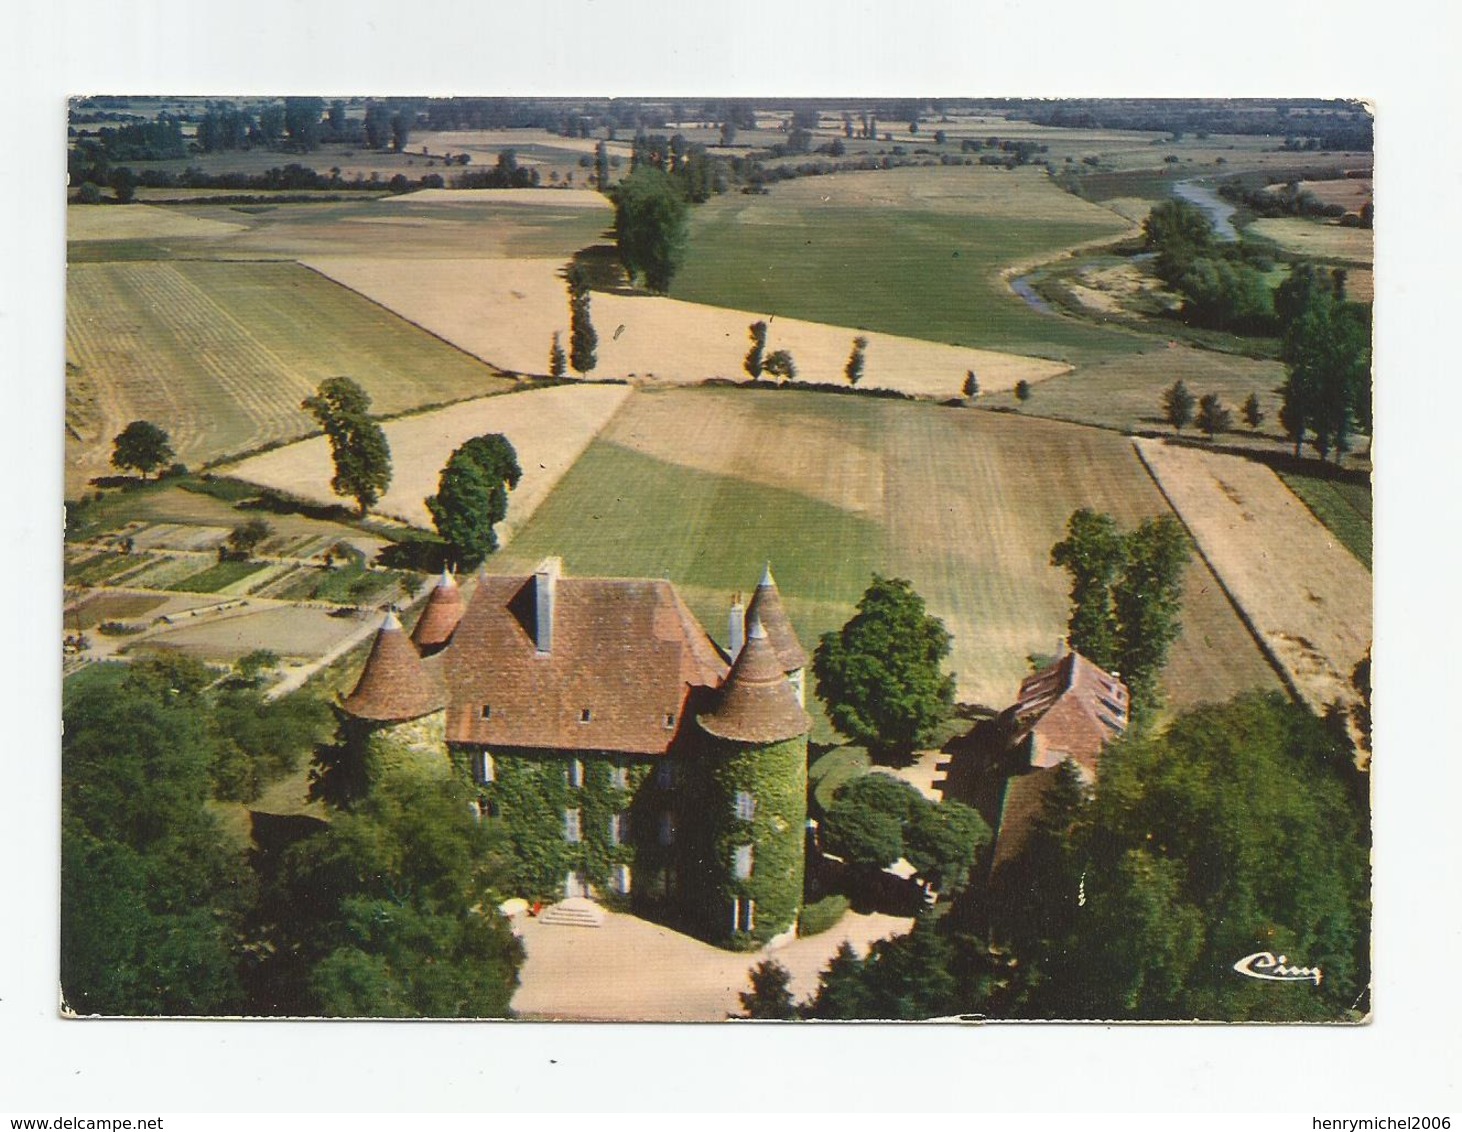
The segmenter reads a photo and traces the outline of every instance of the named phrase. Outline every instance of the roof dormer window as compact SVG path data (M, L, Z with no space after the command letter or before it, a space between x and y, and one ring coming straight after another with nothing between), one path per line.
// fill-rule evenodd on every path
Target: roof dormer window
M591 709L586 707L580 710L579 719L579 723L587 723L592 721L592 713Z

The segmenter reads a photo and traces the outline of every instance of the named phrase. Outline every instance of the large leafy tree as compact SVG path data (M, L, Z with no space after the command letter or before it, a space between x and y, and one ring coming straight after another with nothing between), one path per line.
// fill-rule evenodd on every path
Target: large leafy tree
M665 294L682 260L685 246L688 205L681 189L667 172L648 163L637 163L630 175L622 180L612 191L615 208L615 232L621 261L632 277L640 277L651 291Z
M1135 738L1111 747L1104 757L1085 848L1087 905L1074 924L1072 950L1093 956L1093 969L1084 975L1094 1011L1129 1017L1197 1017L1234 1020L1331 1019L1346 1017L1363 1000L1368 981L1367 821L1348 780L1354 775L1347 743L1331 735L1310 712L1275 695L1250 694L1224 705L1205 706L1180 717L1164 735ZM1236 976L1233 963L1256 951L1270 951L1323 970L1322 983L1264 984Z
M1182 575L1190 556L1188 541L1180 523L1171 514L1147 520L1131 532L1123 533L1110 516L1081 508L1069 518L1066 538L1052 547L1051 563L1065 568L1072 578L1069 638L1072 647L1102 668L1117 669L1132 693L1133 712L1141 717L1156 704L1159 677L1171 646L1181 631Z
M1133 708L1139 716L1158 702L1158 681L1172 644L1181 633L1182 575L1190 559L1189 540L1180 522L1171 514L1146 520L1127 536L1123 571L1111 587L1116 628L1117 666L1131 693Z
M122 470L132 469L141 472L144 477L170 463L175 455L167 432L158 426L146 420L131 421L114 439L111 463Z
M1210 252L1214 239L1213 226L1201 208L1185 200L1175 199L1154 205L1142 225L1146 249L1157 253L1158 274L1170 282L1174 281L1198 259Z
M334 377L323 382L314 395L305 399L300 406L312 414L329 439L335 471L330 485L335 494L355 499L361 515L365 515L379 499L391 482L392 470L389 446L383 430L370 416L371 400L362 387L350 378Z
M1275 694L1250 693L1224 704L1203 706L1178 717L1163 734L1131 735L1106 749L1094 794L1069 762L1056 770L1024 848L995 875L983 901L989 936L970 933L959 915L920 919L912 933L877 944L867 960L841 953L825 972L809 1011L813 1017L925 1017L974 1010L1000 1017L1151 1020L1331 1021L1356 1019L1367 1009L1369 977L1368 825L1363 775L1354 769L1352 748L1304 707ZM1321 971L1321 979L1272 984L1245 978L1233 969L1238 961L1263 950ZM917 973L908 960L918 952L927 968Z
M990 831L976 811L956 801L931 803L913 785L883 773L875 772L856 777L839 790L821 825L827 849L866 869L882 869L903 857L914 867L918 876L938 891L950 894L966 886L981 849L990 842Z
M856 615L838 632L824 634L812 660L817 693L828 707L831 722L842 733L885 755L906 755L932 739L938 725L950 715L954 694L954 676L940 668L951 647L951 638L942 621L926 612L925 603L908 580L875 575L857 606Z
M1312 274L1296 274L1280 288L1289 287L1281 304L1287 314L1281 356L1287 367L1287 378L1281 389L1282 402L1280 422L1295 445L1296 456L1308 437L1322 459L1348 451L1354 430L1370 428L1370 337L1369 308L1337 298L1334 286L1326 286Z
M505 919L496 911L508 863L497 824L477 821L469 811L467 787L456 778L401 767L384 772L366 798L351 811L334 814L328 829L291 847L267 896L274 949L268 962L282 969L267 981L275 996L257 1005L263 1012L390 1017L500 1017L507 1016L524 952Z
M438 532L462 567L474 568L499 547L494 526L506 516L509 492L519 483L522 474L515 449L503 434L491 434L471 439L455 450L440 475L438 492L425 500Z
M1066 538L1052 547L1050 558L1052 565L1064 567L1071 576L1071 615L1068 626L1068 638L1071 647L1104 669L1115 666L1117 648L1115 619L1110 590L1122 567L1125 554L1125 539L1115 520L1109 515L1082 508L1072 514L1068 521Z
M236 1012L243 1003L237 961L243 918L253 896L242 847L231 842L206 804L215 795L213 771L220 751L210 724L204 690L212 675L191 663L152 665L142 661L133 670L113 665L94 666L68 681L63 701L62 806L61 977L66 1003L79 1013L204 1015Z

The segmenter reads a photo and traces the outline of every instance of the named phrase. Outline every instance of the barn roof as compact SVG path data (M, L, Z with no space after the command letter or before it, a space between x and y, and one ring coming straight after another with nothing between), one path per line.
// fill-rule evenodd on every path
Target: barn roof
M1089 778L1095 776L1102 748L1125 731L1129 721L1129 693L1119 678L1104 671L1075 651L1069 651L1059 661L1022 681L1017 702L1004 713L1011 727L1011 745L1018 745L1031 735L1038 737L1032 751L1032 767L1050 768L1069 758L1075 760Z
M797 637L785 610L768 562L764 573L746 610L747 624L755 617L760 620L779 660L784 673L790 673L806 667L808 656Z
M691 694L721 684L727 670L726 661L668 581L569 577L555 567L544 574L482 577L442 657L447 685L447 740L488 745L662 755L677 737ZM539 608L551 619L548 633L540 635Z
M738 742L765 743L781 741L806 733L810 727L810 720L799 704L780 659L761 621L753 615L748 618L747 639L711 709L698 717L701 728L713 736Z
M462 615L463 609L463 598L457 583L448 570L444 569L438 583L433 589L411 635L411 639L419 649L436 649L447 643Z
M406 635L396 614L388 611L383 619L364 667L352 691L341 702L342 709L354 717L381 722L400 722L416 718L440 709L444 700L442 687L430 675L416 649Z

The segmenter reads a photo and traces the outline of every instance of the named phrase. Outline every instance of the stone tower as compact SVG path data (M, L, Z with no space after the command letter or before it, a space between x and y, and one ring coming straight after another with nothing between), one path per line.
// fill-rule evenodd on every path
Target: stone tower
M786 677L791 684L799 705L805 707L805 673L808 657L797 637L785 610L768 561L765 567L763 575L746 610L746 619L748 623L754 618L760 621Z
M457 583L448 570L444 568L438 583L433 589L411 635L411 639L421 656L431 656L445 648L462 616L464 605L463 598Z
M403 629L394 611L387 611L379 627L370 654L352 691L339 702L347 746L362 780L371 773L371 756L381 752L381 740L392 740L392 746L429 759L445 759L444 730L445 691L434 661L424 661Z
M753 605L748 614L746 640L726 680L697 720L706 748L696 763L697 825L695 849L687 863L695 871L697 916L707 937L721 943L762 943L794 930L801 907L804 884L808 719L784 670L783 663Z

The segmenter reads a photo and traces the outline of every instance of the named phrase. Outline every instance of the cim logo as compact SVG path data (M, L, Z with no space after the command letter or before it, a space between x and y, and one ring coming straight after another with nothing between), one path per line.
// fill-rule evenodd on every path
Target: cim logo
M1322 970L1317 967L1290 966L1286 955L1277 956L1267 951L1261 951L1249 955L1235 963L1233 968L1238 974L1258 980L1287 982L1312 981L1315 986L1319 986L1322 980Z

